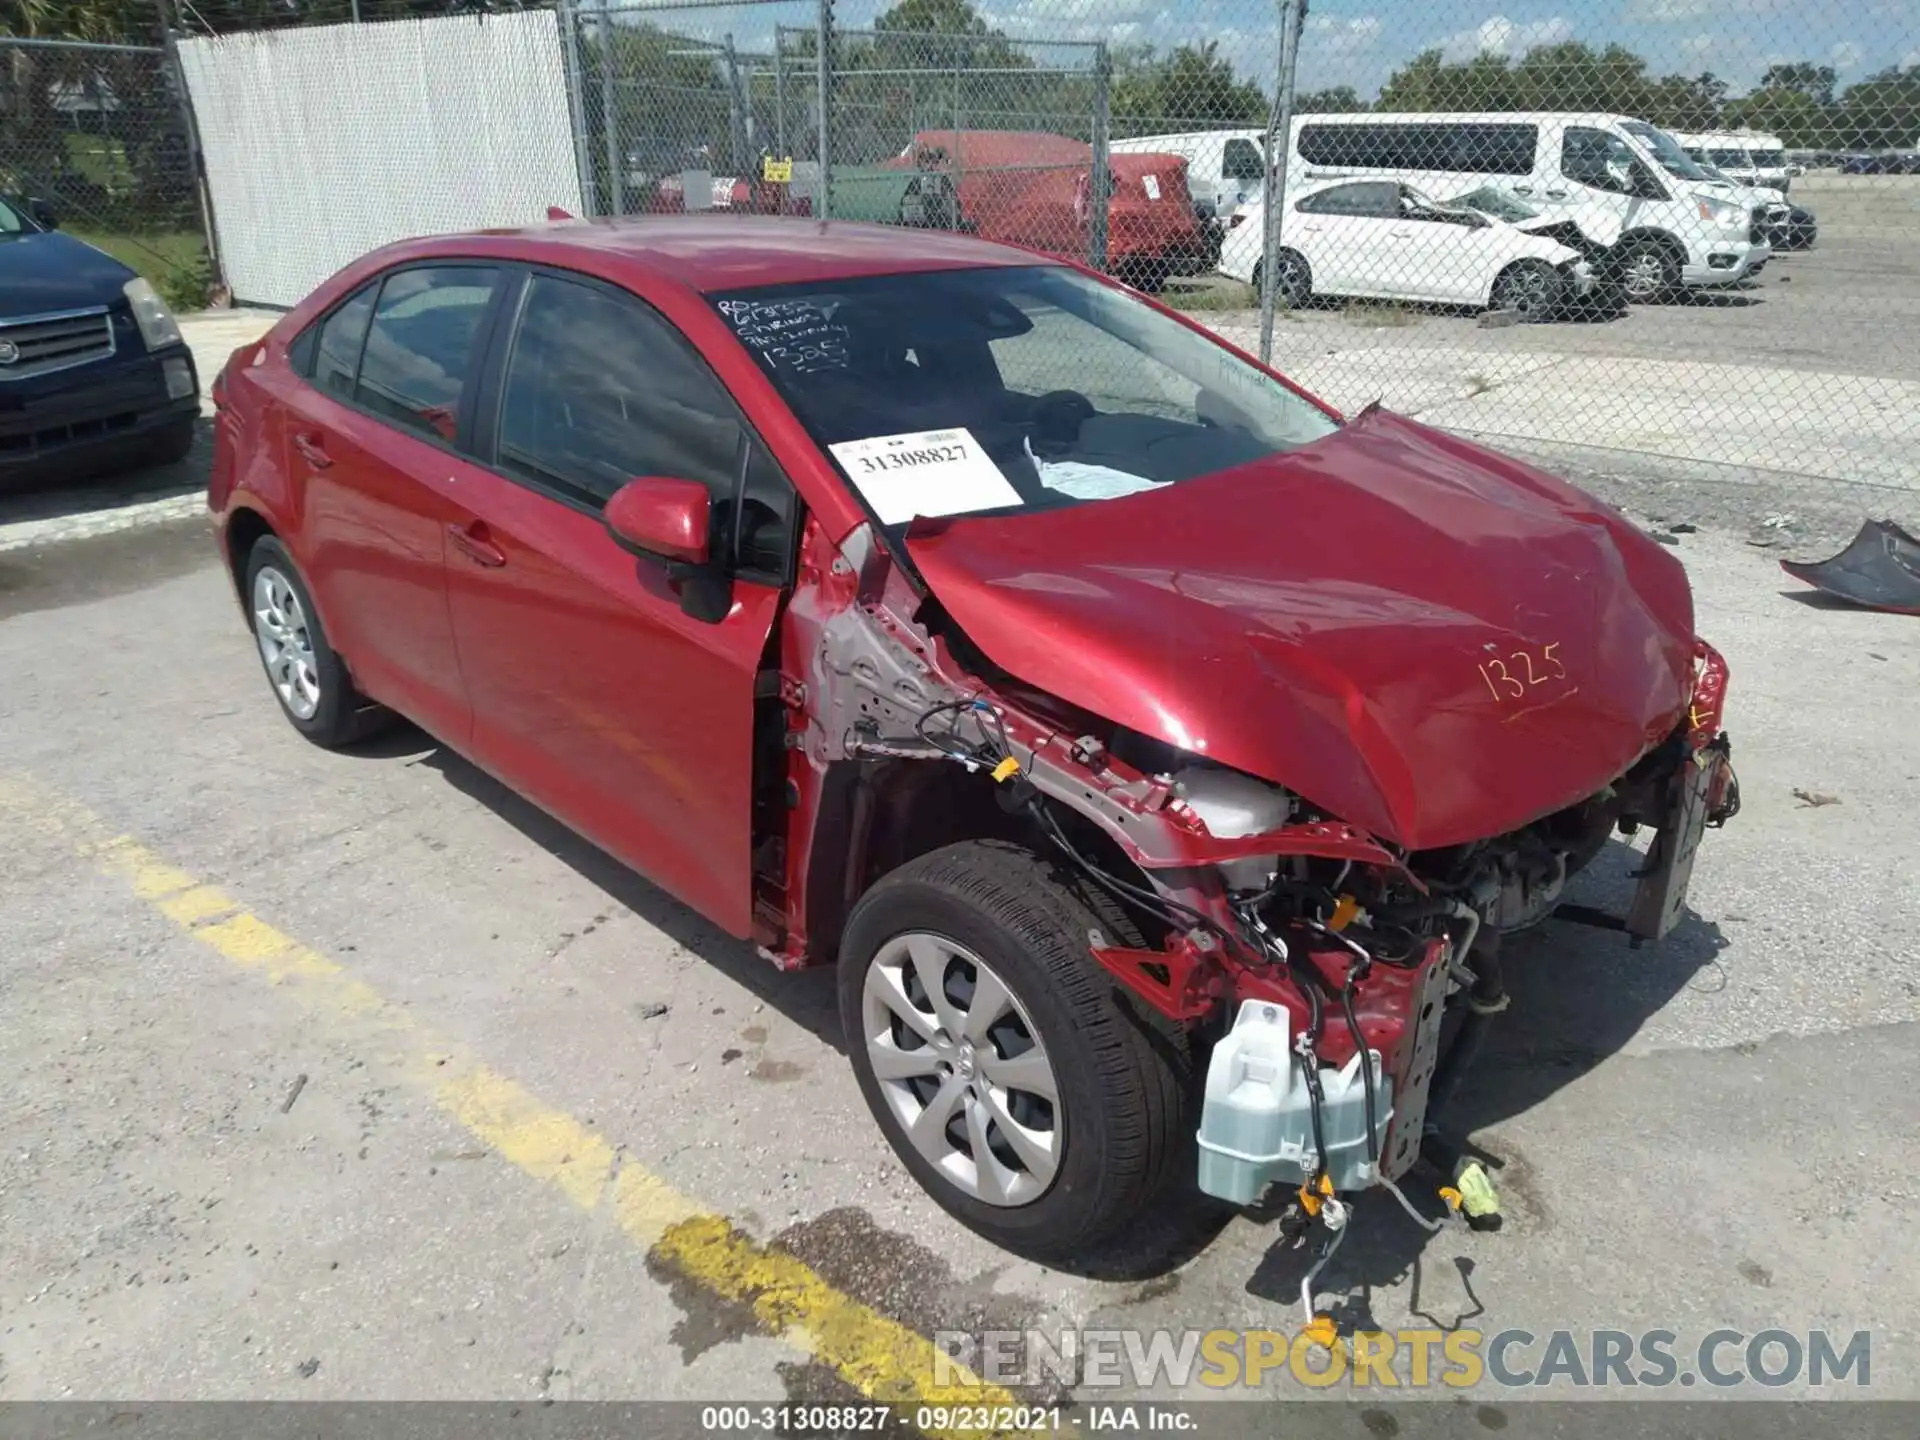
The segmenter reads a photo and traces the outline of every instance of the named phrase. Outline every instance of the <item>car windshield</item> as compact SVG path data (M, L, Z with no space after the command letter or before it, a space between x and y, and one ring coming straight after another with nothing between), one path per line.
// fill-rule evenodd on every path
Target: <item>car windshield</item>
M1726 149L1716 148L1707 150L1695 157L1711 167L1745 169L1754 167L1756 162L1747 151L1740 149Z
M1513 224L1538 217L1539 213L1493 186L1485 186L1455 198L1448 203L1455 208L1469 208Z
M1671 136L1651 125L1641 122L1627 122L1621 128L1645 145L1665 170L1679 178L1689 180L1704 180L1709 178L1701 168Z
M12 208L4 199L0 199L0 236L10 236L23 233L30 228L19 213Z
M714 295L713 303L802 422L885 526L903 525L916 516L1039 510L1115 498L1225 470L1320 439L1337 427L1326 413L1229 350L1113 287L1057 265L939 271L769 287Z

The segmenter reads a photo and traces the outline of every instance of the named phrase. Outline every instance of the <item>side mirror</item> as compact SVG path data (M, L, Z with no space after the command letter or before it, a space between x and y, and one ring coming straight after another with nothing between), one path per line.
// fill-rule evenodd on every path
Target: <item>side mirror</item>
M628 482L607 501L603 511L603 520L614 540L629 552L690 565L704 565L709 557L710 494L706 486L696 481L663 477L641 477Z
M725 619L732 607L733 586L725 566L710 563L710 495L706 486L695 481L665 477L642 477L629 481L606 502L603 521L616 544L635 555L665 562L667 580L678 597L681 610L691 618L714 625Z
M59 226L58 216L47 201L42 198L35 197L28 200L27 205L30 216L37 225L46 230L56 230Z

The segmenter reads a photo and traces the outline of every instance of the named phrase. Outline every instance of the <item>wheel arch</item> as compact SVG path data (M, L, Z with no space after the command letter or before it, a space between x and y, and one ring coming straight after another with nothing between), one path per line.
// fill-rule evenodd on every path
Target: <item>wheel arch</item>
M222 533L227 566L237 599L244 610L248 602L246 591L246 572L249 558L255 545L263 538L283 539L268 517L257 508L247 505L235 505L226 518Z

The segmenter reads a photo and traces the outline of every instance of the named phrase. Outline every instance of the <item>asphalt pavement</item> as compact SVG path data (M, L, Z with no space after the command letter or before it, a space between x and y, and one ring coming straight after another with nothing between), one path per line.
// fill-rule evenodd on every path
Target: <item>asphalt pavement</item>
M928 1392L928 1337L951 1330L1293 1328L1305 1258L1261 1220L1171 1214L1161 1239L1057 1272L1012 1259L961 1230L914 1188L867 1119L842 1050L826 972L783 975L414 730L336 755L304 744L278 716L202 521L190 519L0 555L0 1143L0 1235L0 1398L732 1398ZM1739 534L1672 536L1697 585L1701 630L1728 654L1744 813L1705 843L1686 923L1656 950L1556 922L1512 947L1513 1004L1464 1103L1477 1142L1496 1158L1509 1217L1502 1232L1423 1234L1377 1197L1363 1205L1319 1297L1348 1326L1527 1329L1872 1331L1871 1396L1920 1397L1915 1341L1920 975L1920 754L1906 716L1920 673L1912 620L1814 604ZM1578 887L1588 904L1622 904L1632 855L1618 845ZM1283 1369L1234 1394L1298 1394ZM1465 1393L1500 1407L1514 1396L1489 1377Z

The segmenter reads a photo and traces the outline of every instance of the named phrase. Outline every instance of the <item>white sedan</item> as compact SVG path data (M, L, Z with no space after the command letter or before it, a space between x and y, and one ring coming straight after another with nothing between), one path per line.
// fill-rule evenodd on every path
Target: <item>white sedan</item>
M1474 210L1441 205L1411 186L1391 180L1353 180L1288 190L1276 274L1277 298L1282 305L1298 307L1315 295L1376 298L1516 310L1529 318L1541 318L1566 301L1590 293L1595 281L1587 261L1575 250ZM1264 200L1254 199L1238 208L1223 245L1219 269L1230 277L1259 286L1264 226Z

